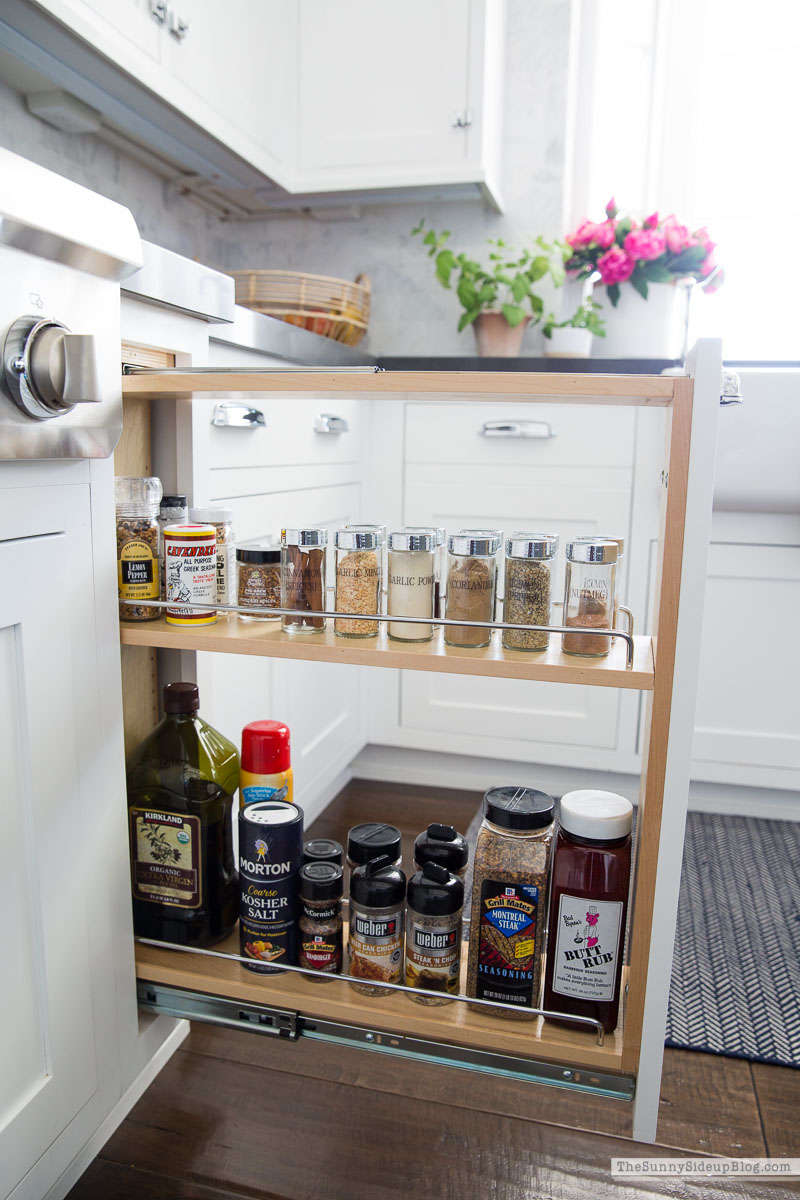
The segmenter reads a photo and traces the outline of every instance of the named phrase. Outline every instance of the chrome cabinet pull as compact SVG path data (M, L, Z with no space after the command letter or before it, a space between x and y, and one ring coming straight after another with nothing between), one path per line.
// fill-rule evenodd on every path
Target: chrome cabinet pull
M722 376L720 400L720 405L725 406L742 404L743 400L740 376L735 372L728 369L723 369Z
M266 424L263 412L240 401L224 401L217 404L214 409L211 425L219 427L248 428L252 429Z
M345 433L349 431L349 425L346 419L340 417L334 414L326 413L322 413L317 416L314 423L314 432L321 434L334 434Z
M481 435L486 437L550 439L558 435L547 422L531 420L486 421L480 431Z

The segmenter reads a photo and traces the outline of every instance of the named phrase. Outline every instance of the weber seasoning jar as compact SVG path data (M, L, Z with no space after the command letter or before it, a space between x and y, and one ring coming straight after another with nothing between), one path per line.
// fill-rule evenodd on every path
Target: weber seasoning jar
M609 654L612 637L598 633L592 633L591 629L613 629L618 551L617 542L599 539L589 541L572 541L567 544L563 622L565 626L583 627L589 631L562 634L562 648L565 653L588 657L600 657Z
M463 881L467 873L469 856L469 847L465 837L452 826L433 822L416 838L414 848L414 865L417 870L421 870L426 863L432 862L444 867Z
M237 603L239 607L238 618L244 621L267 621L280 619L280 614L271 614L267 611L241 611L242 609L267 610L281 607L281 549L266 543L253 542L236 546Z
M480 530L463 530L448 537L448 561L446 619L453 620L492 622L494 618L497 572L497 557L501 539L498 531ZM467 626L444 626L444 640L448 645L475 647L490 645L492 629Z
M189 518L193 523L213 525L216 533L216 601L220 604L231 604L235 603L234 566L233 558L235 538L233 528L234 510L222 507L211 506L190 508Z
M547 625L551 624L551 608L553 571L558 545L558 535L532 532L516 532L506 540L504 604L504 623ZM545 631L523 630L518 631L505 629L502 633L502 643L505 648L532 651L540 651L548 648L550 634Z
M383 537L380 527L352 526L335 531L335 609L336 613L363 614L380 614L382 579ZM356 638L375 637L380 622L336 617L333 629L338 636Z
M539 1005L542 948L549 886L555 801L547 793L523 787L502 787L490 789L484 797L484 815L475 850L466 994L475 998L519 1006L519 1013L476 1005L476 1010L492 1017L534 1019L534 1013L524 1011Z
M405 984L420 991L410 999L424 1005L440 1005L450 1003L459 990L464 892L463 882L444 867L434 862L428 862L409 879L407 893L406 963Z
M314 982L325 981L325 975L341 974L343 957L343 922L341 908L343 885L343 873L340 865L327 861L306 862L300 872L300 936L299 965L320 972L320 978Z
M392 825L379 822L365 822L351 828L348 833L347 846L347 864L351 871L377 857L386 856L394 866L400 867L402 859L402 838L399 829Z
M396 867L388 856L382 855L356 868L352 874L350 884L349 974L369 982L349 984L360 994L374 996L387 995L387 990L373 984L378 983L400 984L403 980L404 910L406 878L402 870Z
M286 528L281 530L281 608L300 610L300 615L282 617L282 629L293 634L309 634L325 631L326 617L315 615L326 610L326 567L328 534L325 528Z
M157 515L163 487L157 477L122 477L115 478L115 494L119 613L121 619L132 621L155 620L161 615L161 610L145 602L160 599L159 566L159 531Z

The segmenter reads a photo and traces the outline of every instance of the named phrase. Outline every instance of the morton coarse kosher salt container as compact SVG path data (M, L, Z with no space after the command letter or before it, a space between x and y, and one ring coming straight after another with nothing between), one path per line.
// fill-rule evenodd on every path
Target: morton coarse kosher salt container
M298 931L299 909L298 873L303 864L303 813L299 806L285 801L265 800L247 805L239 812L240 935L241 956L255 961L245 964L248 969L261 973L276 973L279 968L265 965L276 961L290 965L298 965Z
M192 627L212 624L216 622L217 568L217 540L215 526L208 524L176 524L166 526L163 532L164 556L164 567L166 579L166 599L169 605L166 610L166 622L171 625ZM189 606L204 606L208 603L212 606L197 608Z

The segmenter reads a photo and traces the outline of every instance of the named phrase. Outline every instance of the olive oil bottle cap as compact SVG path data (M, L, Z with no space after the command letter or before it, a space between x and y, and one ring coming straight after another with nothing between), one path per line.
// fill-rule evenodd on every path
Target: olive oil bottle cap
M190 682L176 682L165 685L163 691L163 705L165 713L176 714L189 714L199 710L199 690L197 684Z

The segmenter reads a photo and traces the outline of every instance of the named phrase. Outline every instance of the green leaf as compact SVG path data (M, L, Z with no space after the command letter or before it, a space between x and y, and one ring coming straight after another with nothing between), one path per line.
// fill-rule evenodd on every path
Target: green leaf
M706 249L702 246L693 246L684 250L669 261L669 269L673 274L682 272L683 271L690 272L697 269L706 257Z
M662 263L655 261L651 261L644 264L640 269L645 278L649 281L655 283L663 283L672 282L674 278L674 274Z
M494 274L495 280L506 285L511 286L512 282L511 278L506 273L496 270Z
M620 285L615 283L608 286L607 291L608 297L613 307L617 306L620 296Z
M532 262L528 270L528 274L531 280L535 282L547 274L550 267L549 259L545 256L537 256Z
M526 276L522 274L517 274L512 281L511 288L513 298L516 302L520 302L529 294L530 286L530 282Z
M531 293L529 297L530 306L534 313L539 316L542 314L544 307L544 303L541 297L534 293Z
M630 282L637 292L646 300L648 299L648 284L646 279L642 273L637 268L630 278Z
M552 261L549 269L551 278L555 287L559 287L564 284L566 277L566 273L563 264L558 261Z
M480 313L480 308L476 308L463 313L458 323L458 332L460 332L473 322Z
M436 273L437 277L445 288L450 288L450 276L456 265L454 253L451 250L447 249L441 251L438 255L436 261Z
M437 238L435 232L432 230L428 230L422 242L426 245L436 245Z
M633 223L631 219L627 217L620 220L618 223L615 236L616 243L621 246L623 245L625 237L631 231Z
M477 295L477 301L482 306L490 307L496 299L497 293L497 288L493 283L488 282L481 287Z
M466 310L471 310L478 306L478 299L477 290L473 282L469 279L462 275L457 286L457 293L459 301Z
M425 223L425 218L423 217L420 221L418 225L411 230L411 236L417 235L421 233L424 227Z
M524 319L526 315L523 309L518 305L502 304L501 310L509 326L513 328L517 327Z

